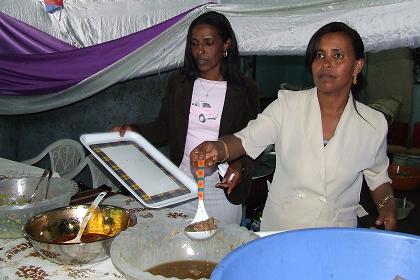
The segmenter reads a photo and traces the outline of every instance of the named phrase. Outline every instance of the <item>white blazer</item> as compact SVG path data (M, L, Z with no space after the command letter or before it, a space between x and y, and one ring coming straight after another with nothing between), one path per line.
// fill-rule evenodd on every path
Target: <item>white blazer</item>
M275 144L276 156L276 168L263 214L261 226L262 231L284 230L301 228L334 226L357 227L357 209L359 205L363 174L371 191L389 180L387 170L389 162L386 153L387 146L386 139L388 127L384 116L379 112L357 101L355 109L351 93L333 136L324 148L320 108L317 96L317 90L314 88L302 91L279 91L278 99L271 103L256 119L249 122L248 126L234 135L241 139L244 148L248 155L255 159L270 144Z

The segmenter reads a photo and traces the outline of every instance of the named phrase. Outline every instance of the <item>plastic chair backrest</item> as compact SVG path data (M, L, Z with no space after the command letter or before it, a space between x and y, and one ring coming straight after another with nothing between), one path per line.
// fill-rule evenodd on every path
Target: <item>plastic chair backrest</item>
M53 172L56 172L60 175L58 176L69 179L73 178L68 175L73 173L72 172L85 157L85 151L83 146L78 142L72 139L62 139L56 141L52 143L43 150L40 154L33 158L21 162L29 165L33 165L40 161L48 154L50 158L50 165Z
M111 190L116 192L120 190L119 186L120 184L108 171L107 169L100 164L92 154L90 154L81 161L78 166L74 169L72 173L68 174L72 178L76 177L80 173L88 166L90 170L91 177L92 183L91 187L96 188L105 184L113 189Z
M96 188L104 184L112 188L113 191L118 191L121 189L120 188L116 186L121 184L109 173L109 172L102 164L98 162L94 156L90 154L86 159L91 172L92 183L92 187Z

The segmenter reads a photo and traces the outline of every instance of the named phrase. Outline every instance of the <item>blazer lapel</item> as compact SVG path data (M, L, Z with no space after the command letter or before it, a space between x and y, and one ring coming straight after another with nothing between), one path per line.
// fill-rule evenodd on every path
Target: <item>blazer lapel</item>
M310 148L308 152L313 154L314 161L307 163L312 165L311 168L318 169L322 179L325 180L325 160L323 140L322 129L321 115L318 98L317 97L316 88L314 88L309 99L309 104L305 122L306 128L306 137L305 135L306 142L305 146Z
M190 81L186 79L179 83L178 89L177 87L174 103L176 107L172 109L176 112L175 116L176 128L179 130L175 133L178 135L180 143L185 144L188 128L189 116L192 97L193 86L193 82Z
M224 135L232 133L229 129L232 125L238 116L237 115L237 109L241 106L243 106L241 100L245 98L242 94L228 83L227 85L227 89L221 119L220 121L219 136L220 137ZM230 108L228 110L224 108Z
M335 175L337 167L341 165L341 160L345 160L340 154L343 148L343 144L345 141L344 136L345 138L348 134L344 131L350 129L349 126L351 123L350 119L354 113L354 106L352 102L352 97L350 96L348 100L345 108L341 116L336 128L333 136L328 144L325 148L325 154L327 165L328 173L328 177L333 178Z

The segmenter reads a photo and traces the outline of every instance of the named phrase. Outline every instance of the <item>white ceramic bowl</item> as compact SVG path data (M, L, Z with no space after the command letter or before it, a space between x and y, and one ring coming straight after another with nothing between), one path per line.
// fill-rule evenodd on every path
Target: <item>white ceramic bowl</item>
M211 238L205 241L199 241L193 240L187 237L184 231L185 226L189 224L191 220L185 220L181 221L166 221L162 223L151 222L145 223L139 223L135 226L121 233L114 241L111 248L111 258L114 265L127 279L155 280L156 279L177 279L153 275L145 271L160 264L174 261L187 260L202 260L217 263L226 255L234 249L249 241L256 239L258 236L245 228L237 225L230 225L219 227L215 235Z

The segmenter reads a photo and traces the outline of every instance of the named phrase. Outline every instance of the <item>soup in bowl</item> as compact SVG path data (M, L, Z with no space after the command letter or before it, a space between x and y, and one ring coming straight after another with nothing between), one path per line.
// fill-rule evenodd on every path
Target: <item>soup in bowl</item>
M218 227L218 230L214 236L206 240L194 240L189 238L185 233L185 228L190 222L190 220L178 221L167 221L159 223L153 222L148 222L140 223L120 234L114 241L111 248L111 258L114 265L127 279L208 279L212 271L217 264L223 257L236 248L258 237L255 233L237 225L227 225Z
M23 231L25 236L31 243L34 248L45 258L51 261L59 264L74 265L81 265L99 262L109 257L111 245L115 237L123 231L136 223L136 217L127 210L119 207L107 205L100 205L98 209L93 213L81 237L81 242L75 243L65 243L77 236L81 224L89 208L88 204L63 207L51 210L39 214L30 219L23 227Z

